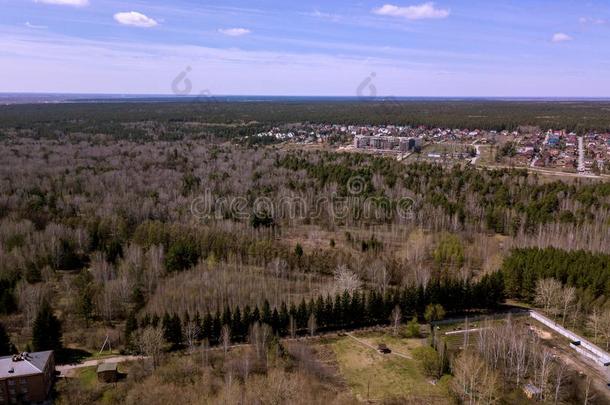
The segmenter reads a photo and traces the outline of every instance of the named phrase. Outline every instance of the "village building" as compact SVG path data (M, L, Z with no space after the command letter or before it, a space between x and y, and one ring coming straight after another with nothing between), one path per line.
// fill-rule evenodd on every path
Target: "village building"
M97 368L97 375L98 381L106 383L110 383L118 381L118 370L117 363L100 363Z
M23 353L10 356L0 357L0 404L33 404L44 403L49 398L54 378L55 368L53 351L42 351L44 352Z

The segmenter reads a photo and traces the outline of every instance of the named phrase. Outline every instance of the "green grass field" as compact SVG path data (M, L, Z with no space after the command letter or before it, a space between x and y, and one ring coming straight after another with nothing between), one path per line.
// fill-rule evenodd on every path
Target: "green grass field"
M361 400L382 400L394 398L399 398L424 404L449 404L453 403L448 391L446 378L435 384L421 372L417 361L392 354L383 355L349 337L345 336L327 341L326 343L334 353L342 376L353 393ZM421 339L410 339L395 337L388 333L374 332L356 335L358 338L374 346L382 342L386 344L394 351L410 356L411 350L424 344Z
M83 387L91 389L97 387L99 384L97 379L97 375L96 371L97 367L84 367L78 371L78 379L80 383Z

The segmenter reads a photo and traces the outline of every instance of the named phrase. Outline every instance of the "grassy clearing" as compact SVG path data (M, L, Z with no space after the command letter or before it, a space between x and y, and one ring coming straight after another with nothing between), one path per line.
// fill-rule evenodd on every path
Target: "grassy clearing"
M347 336L330 340L326 343L334 353L341 373L347 385L360 400L381 400L393 398L401 398L411 400L416 400L421 403L448 404L453 403L449 394L445 379L434 386L428 378L421 373L418 362L391 354L383 355ZM380 332L372 332L356 336L370 344L386 343L391 349L411 356L411 350L424 344L420 339L407 339Z
M78 380L83 387L89 389L97 387L99 384L97 378L96 367L85 367L77 371L79 372L77 376Z

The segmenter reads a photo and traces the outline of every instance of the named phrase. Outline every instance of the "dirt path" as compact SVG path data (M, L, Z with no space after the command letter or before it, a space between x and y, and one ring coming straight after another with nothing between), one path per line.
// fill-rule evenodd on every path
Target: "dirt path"
M62 365L56 366L56 371L58 371L60 377L64 377L69 376L73 373L73 370L86 367L94 367L100 364L105 363L119 363L127 361L135 361L145 359L148 357L144 356L122 355L120 356L116 356L98 359L88 360L81 363L76 364Z
M607 386L609 377L608 372L596 364L581 356L576 352L563 344L558 344L555 346L551 346L551 351L563 361L568 366L582 375L588 375L591 379L592 385L600 396L606 399L610 404L610 391Z
M553 331L543 324L538 322L537 329L545 335L546 339L541 339L541 343L551 350L552 353L563 361L568 367L581 375L585 375L591 378L592 385L599 397L603 398L610 403L610 391L607 385L610 380L610 370L582 356L570 347L567 339Z
M363 340L356 337L351 333L346 333L346 335L360 344L365 346L373 350L381 355L381 353L379 353L378 348ZM412 359L412 357L406 354L402 353L392 350L392 352L387 354L392 354L400 357L408 359Z

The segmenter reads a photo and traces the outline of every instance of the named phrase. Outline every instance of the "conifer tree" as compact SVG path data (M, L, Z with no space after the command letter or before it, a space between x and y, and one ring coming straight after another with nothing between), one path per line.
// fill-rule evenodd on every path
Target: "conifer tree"
M35 351L54 350L58 350L62 348L61 338L62 340L61 324L58 318L53 314L51 306L45 301L41 306L33 325L33 329L32 346Z
M3 324L1 322L0 325L0 356L6 356L10 355L13 351L13 347L7 332Z
M125 327L124 336L128 346L129 345L130 345L133 332L138 328L138 324L134 311L130 311L126 320ZM143 330L146 326L143 321L142 329L143 327Z

